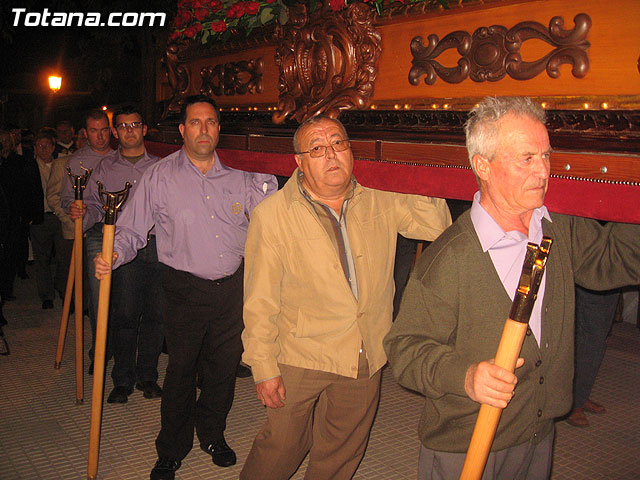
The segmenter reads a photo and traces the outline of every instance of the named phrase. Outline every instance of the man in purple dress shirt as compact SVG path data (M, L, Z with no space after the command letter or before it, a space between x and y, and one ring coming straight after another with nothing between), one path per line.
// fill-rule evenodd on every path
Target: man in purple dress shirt
M117 222L114 246L114 268L127 263L146 245L149 231L155 227L158 255L161 271L163 326L169 357L163 388L161 408L161 430L156 441L158 460L149 477L153 480L174 479L176 471L192 447L194 426L203 450L211 455L216 466L227 467L237 463L235 454L225 441L226 418L233 402L236 373L242 351L241 335L242 329L243 256L250 211L261 201L277 189L276 177L231 169L220 162L215 150L219 139L219 112L215 102L205 96L199 95L185 99L179 129L184 141L183 148L149 168L142 177L139 185ZM110 267L99 256L95 258L97 276L107 273ZM197 399L196 384L202 389Z
M115 386L107 398L107 403L126 403L134 388L142 391L145 398L156 398L161 396L162 391L157 382L158 374L157 365L162 346L160 288L159 276L160 270L156 251L155 230L150 230L147 245L138 251L134 259L114 272L112 283L109 327L114 359L114 364L111 375ZM145 151L144 142L147 128L138 109L132 106L125 106L114 114L112 133L120 142L119 149L105 156L93 173L84 195L86 210L83 221L86 226L103 222L104 212L97 185L98 180L105 190L110 192L122 190L128 181L132 186L129 195L130 199L138 187L143 173L159 159ZM125 202L120 211L125 211L130 202Z
M69 159L67 165L73 175L83 175L86 169L95 169L104 156L113 151L110 145L110 129L108 116L102 109L92 109L85 115L85 124L87 135L87 144L75 152ZM93 374L93 359L95 340L99 288L99 284L95 278L91 260L97 252L101 251L102 241L102 221L91 225L83 221L84 237L83 245L84 249L83 255L86 275L84 284L89 291L85 290L85 298L89 299L85 308L87 309L92 333L92 342L89 354L91 362L89 369L89 374ZM72 219L78 218L82 213L77 211L74 213L71 209L75 199L75 194L71 182L66 178L60 183L60 202L63 209L68 212ZM108 343L106 358L111 358L110 347Z

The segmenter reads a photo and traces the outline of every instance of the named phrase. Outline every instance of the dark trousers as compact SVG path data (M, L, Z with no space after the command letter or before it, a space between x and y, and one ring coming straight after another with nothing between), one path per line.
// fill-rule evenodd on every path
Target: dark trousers
M103 224L101 223L93 226L85 232L83 240L83 260L84 290L83 309L88 312L90 326L92 333L92 341L89 353L89 358L93 363L97 321L97 314L99 298L99 286L100 282L95 276L95 265L93 260L97 253L102 252L102 245L103 233L102 235ZM111 328L108 327L105 357L105 366L112 356L112 339Z
M136 382L156 381L158 377L157 366L158 358L161 352L163 337L161 327L162 309L160 279L160 267L157 256L155 236L151 236L146 247L138 251L137 256L130 262L113 271L111 296L110 317L114 363L111 375L115 386L133 387Z
M226 426L226 419L233 401L236 373L242 352L241 333L243 329L242 314L243 269L242 265L231 277L217 281L208 281L161 264L163 297L163 327L169 358L163 388L161 404L161 430L156 440L157 455L181 461L192 449L194 426L201 445L207 445L222 437ZM197 399L196 384L202 389Z
M69 264L64 265L60 262L69 243L63 239L60 220L52 213L44 213L43 223L30 225L30 232L33 249L36 281L39 296L41 301L54 299L56 291L65 292ZM52 277L51 266L55 254L55 273Z
M618 290L603 292L598 292L584 289L576 285L575 308L575 358L574 397L573 408L581 408L589 397L606 350L606 339L611 327L615 314L620 293Z

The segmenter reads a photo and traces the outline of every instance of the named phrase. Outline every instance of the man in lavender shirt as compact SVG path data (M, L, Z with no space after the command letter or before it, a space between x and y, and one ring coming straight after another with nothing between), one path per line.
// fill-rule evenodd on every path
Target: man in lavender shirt
M158 256L161 266L163 326L169 357L163 388L161 408L161 430L156 441L158 459L151 473L151 480L174 479L182 460L192 448L194 426L203 450L211 455L216 466L227 467L236 464L235 453L224 439L226 419L233 400L236 372L242 352L241 334L242 330L243 255L250 211L278 188L275 176L233 170L221 163L215 150L219 139L219 111L214 101L203 95L186 98L182 111L179 129L184 141L183 148L149 168L144 174L129 204L117 221L114 248L114 269L131 261L146 244L149 231L155 226ZM98 255L95 260L97 276L107 273L110 266ZM196 400L196 384L202 389Z
M111 375L115 386L107 398L107 403L126 403L134 388L142 391L145 398L156 398L161 396L162 391L157 382L158 374L157 365L162 346L159 269L156 249L155 232L150 230L147 245L138 251L134 259L114 272L112 283L109 327L111 335L114 364ZM114 114L112 133L120 142L119 149L105 156L93 173L84 195L86 213L83 220L84 225L102 224L104 216L103 202L100 198L97 183L101 182L107 192L121 191L128 181L132 186L129 195L130 199L139 185L143 173L158 161L158 157L151 155L145 150L144 139L147 129L139 110L132 106L125 106ZM75 217L79 213L73 204L71 208ZM121 208L121 212L125 211L129 204L128 200Z
M104 156L113 151L110 145L111 136L108 116L102 109L92 109L85 115L85 124L87 135L87 145L76 151L69 159L67 165L73 175L83 175L86 169L95 169ZM99 289L99 284L94 275L92 258L101 250L102 242L102 221L90 224L83 222L83 227L85 234L83 245L84 249L83 255L86 275L84 284L88 290L84 295L88 302L85 308L88 312L92 336L92 342L89 354L91 362L89 369L89 374L93 374L93 361ZM67 177L61 183L60 202L63 210L68 212L72 219L78 218L78 213L73 213L70 209L74 202L75 196L72 184ZM110 347L108 343L106 358L111 358ZM95 182L90 177L89 182ZM57 192L47 192L51 194ZM82 314L77 312L77 316Z

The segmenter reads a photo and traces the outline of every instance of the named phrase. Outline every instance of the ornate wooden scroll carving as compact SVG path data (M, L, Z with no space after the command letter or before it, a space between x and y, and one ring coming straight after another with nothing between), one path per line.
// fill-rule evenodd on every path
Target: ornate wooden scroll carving
M286 26L284 37L276 51L275 60L280 70L278 111L272 116L274 123L282 123L288 115L300 122L313 115L321 113L336 118L341 110L367 107L372 94L377 71L377 64L381 51L381 36L372 24L374 15L371 7L362 3L354 3L338 13L330 14L326 7L309 19L304 9L302 18L292 18L292 26Z
M163 61L169 84L172 90L172 95L165 105L164 111L161 117L164 119L171 114L179 112L186 96L186 93L190 86L191 78L189 69L180 61L179 56L180 52L185 47L184 43L169 43Z
M421 76L425 75L425 83L432 86L440 76L447 83L460 83L468 77L477 82L500 80L506 75L518 80L527 80L533 78L546 69L548 75L552 78L557 78L560 74L560 64L572 64L572 75L578 78L584 77L589 69L589 59L587 53L590 44L585 40L591 28L591 19L587 14L581 13L574 18L575 27L570 30L563 30L564 21L561 16L552 17L548 29L538 22L528 21L519 23L510 29L499 25L478 28L472 35L464 31L456 31L448 34L441 40L434 34L428 35L428 46L423 45L422 37L418 36L413 39L410 46L413 57L413 66L409 73L409 82L413 85L418 85ZM522 61L521 50L522 44L529 39L540 39L554 47L550 52L538 60L528 62ZM435 59L444 52L454 47L460 55L456 67L445 67Z
M210 96L233 95L239 95L248 93L252 94L261 93L263 89L263 58L258 58L246 61L230 62L213 66L203 67L201 71L202 82L200 93Z

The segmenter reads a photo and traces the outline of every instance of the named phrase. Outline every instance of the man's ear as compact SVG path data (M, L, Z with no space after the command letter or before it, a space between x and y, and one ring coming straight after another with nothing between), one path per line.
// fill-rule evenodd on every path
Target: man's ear
M115 127L111 127L111 131L113 136L117 139L119 139L117 132L117 129Z
M184 124L180 123L179 126L179 131L183 139L184 139L184 131L185 127Z
M295 160L297 164L301 171L302 171L301 158L301 156L296 154L295 156Z
M472 164L475 172L477 176L480 180L487 181L489 177L490 169L490 164L489 160L478 154L477 154L472 157Z

